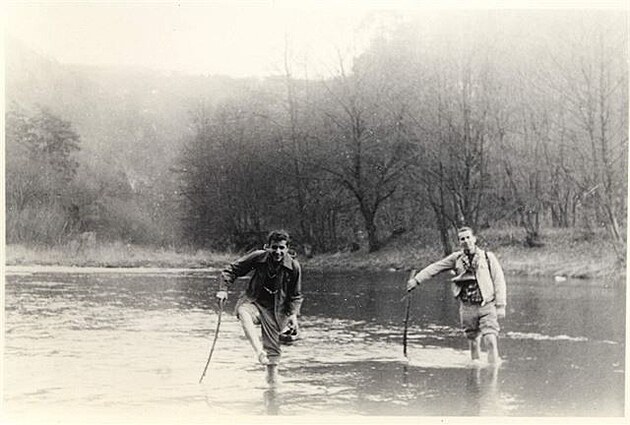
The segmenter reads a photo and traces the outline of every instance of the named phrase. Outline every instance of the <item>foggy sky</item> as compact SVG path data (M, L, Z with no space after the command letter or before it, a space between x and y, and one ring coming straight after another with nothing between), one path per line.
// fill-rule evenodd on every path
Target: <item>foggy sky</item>
M302 0L298 2L274 1L136 3L131 5L120 3L68 3L40 2L6 6L6 34L23 42L31 49L64 63L98 65L133 66L195 74L221 74L235 77L260 76L282 73L283 56L287 45L291 61L295 64L294 76L307 69L309 76L325 76L340 56L353 57L365 49L371 36L381 30L386 21L394 16L399 20L415 14L440 14L434 7L460 9L465 2L402 1L320 2ZM566 3L545 1L509 2L510 7L530 8L573 7L627 8L626 1L587 1ZM505 7L505 3L477 1L465 3L467 8Z

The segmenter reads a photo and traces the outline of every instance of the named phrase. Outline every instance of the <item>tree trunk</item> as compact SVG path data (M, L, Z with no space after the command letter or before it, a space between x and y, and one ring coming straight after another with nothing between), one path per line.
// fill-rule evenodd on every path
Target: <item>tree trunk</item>
M369 252L373 252L378 251L381 247L380 241L378 239L377 231L377 227L375 223L375 212L370 209L362 203L361 208L361 212L363 217L368 238L368 246Z
M448 232L448 227L443 209L443 205L440 206L441 211L435 211L437 220L438 227L443 248L443 252L445 256L451 254L453 249L452 247L450 238Z
M434 211L437 225L442 245L444 256L449 255L452 251L452 247L449 235L448 233L449 225L445 208L444 191L440 185L439 192L439 201L435 200L433 195L429 188L427 188L428 198Z

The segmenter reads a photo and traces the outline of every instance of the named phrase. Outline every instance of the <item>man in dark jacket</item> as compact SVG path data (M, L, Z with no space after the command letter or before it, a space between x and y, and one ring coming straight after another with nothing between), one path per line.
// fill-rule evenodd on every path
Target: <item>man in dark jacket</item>
M273 384L277 378L277 366L281 355L280 340L280 333L287 327L297 328L297 318L303 299L301 291L301 268L297 260L288 253L289 234L285 231L279 230L270 232L264 249L251 252L226 267L219 276L217 299L222 300L227 299L227 287L239 277L254 271L246 289L239 299L236 306L236 314L242 325L245 335L250 342L260 363L267 366L267 381ZM256 332L256 325L261 325L262 343Z

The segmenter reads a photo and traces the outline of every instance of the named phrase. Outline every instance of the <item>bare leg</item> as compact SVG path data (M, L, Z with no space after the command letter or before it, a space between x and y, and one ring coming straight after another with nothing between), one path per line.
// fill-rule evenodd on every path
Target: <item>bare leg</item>
M481 340L480 336L479 336L474 339L470 339L469 342L471 357L472 360L479 360L480 356L480 340Z
M497 336L494 334L487 334L483 336L484 343L488 352L488 363L492 364L496 364L500 362L500 359L498 351L498 347Z
M246 337L252 346L256 354L258 361L263 364L267 364L267 359L262 347L262 344L257 334L257 330L252 318L250 314L247 309L243 309L239 308L238 313L239 318Z
M267 367L267 373L266 380L268 384L273 385L277 384L278 383L277 364L268 364Z

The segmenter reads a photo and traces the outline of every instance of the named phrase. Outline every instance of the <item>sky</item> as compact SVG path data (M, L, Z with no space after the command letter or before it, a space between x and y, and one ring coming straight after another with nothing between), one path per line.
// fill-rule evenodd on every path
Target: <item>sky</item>
M308 61L319 66L339 50L345 53L362 50L361 40L356 35L364 12L345 8L317 8L309 9L278 7L261 2L241 2L238 7L217 3L173 3L124 5L120 3L68 3L52 6L38 4L8 8L6 34L23 42L32 49L64 63L76 63L106 65L128 65L198 74L224 74L237 77L278 73L282 69L285 45L289 45L291 57L298 62Z
M232 1L134 2L75 1L55 2L45 1L12 3L5 7L5 35L19 40L33 50L63 63L98 65L133 66L193 74L212 75L219 74L237 77L283 74L283 59L286 45L296 77L307 71L310 76L324 76L334 68L340 57L350 58L365 49L374 30L375 15L395 8L402 17L430 8L462 8L463 1L438 2L393 0L387 1L317 1L305 0L283 1ZM572 7L627 7L624 0L571 2ZM566 2L512 1L509 7L568 7ZM465 3L467 7L505 7L506 3L474 0Z

